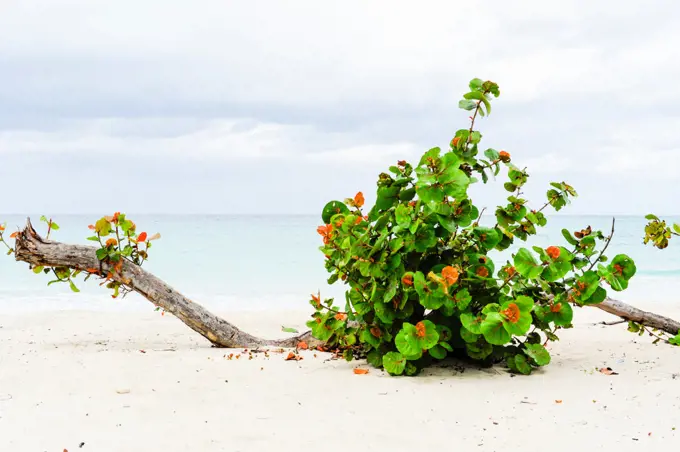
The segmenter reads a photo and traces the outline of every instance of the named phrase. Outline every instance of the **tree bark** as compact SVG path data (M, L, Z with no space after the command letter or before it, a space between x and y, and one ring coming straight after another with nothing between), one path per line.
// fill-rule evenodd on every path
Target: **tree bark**
M672 335L677 335L680 331L680 323L672 319L653 313L639 309L617 300L608 297L601 303L593 306L611 314L615 315L627 321L633 321L649 327L658 329Z
M238 348L253 348L269 346L284 347L295 347L304 340L310 347L322 344L312 337L310 331L287 339L269 340L256 337L241 330L227 321L213 314L199 304L194 302L146 270L125 260L120 274L114 273L113 279L143 296L153 304L172 314L217 347ZM16 260L26 262L33 266L62 267L84 270L94 268L101 269L103 274L108 273L109 267L106 263L100 262L96 256L96 248L90 246L72 245L46 240L35 231L29 219L26 226L16 238L15 252Z
M125 261L120 274L114 274L114 279L134 291L140 294L153 304L176 316L189 327L200 334L217 347L239 348L243 347L252 348L269 346L286 347L296 347L302 340L312 347L323 344L307 332L287 339L269 340L256 337L241 330L227 321L213 314L199 304L194 302L152 274L131 262ZM100 268L105 274L109 269L108 265L99 261L96 256L96 248L90 246L72 245L46 240L38 235L28 219L27 226L17 236L15 250L16 260L28 263L33 266L62 267L85 270L89 268ZM601 303L593 306L626 320L631 320L676 336L680 329L680 322L657 314L641 310L617 300L608 298Z

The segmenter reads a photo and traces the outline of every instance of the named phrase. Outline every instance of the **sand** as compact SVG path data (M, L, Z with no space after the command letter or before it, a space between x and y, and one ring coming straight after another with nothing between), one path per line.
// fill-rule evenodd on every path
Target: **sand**
M680 445L680 375L680 348L652 344L648 337L638 337L625 331L625 325L609 326L594 325L598 320L614 318L594 308L577 310L575 328L562 333L562 340L550 346L554 362L532 376L511 376L503 367L476 369L454 362L428 370L416 378L393 378L374 368L366 375L354 375L352 368L367 367L365 362L328 361L328 354L305 352L303 361L285 361L282 354L245 353L238 359L225 357L243 350L215 349L173 317L156 313L115 313L68 311L34 314L0 315L0 452L70 451L116 452L193 451L417 451L421 450L498 451L563 451L585 446L590 450L625 451ZM306 313L236 313L225 316L252 333L282 337L281 325L303 327ZM680 319L680 307L654 304L654 310ZM596 369L609 366L619 375L604 375Z

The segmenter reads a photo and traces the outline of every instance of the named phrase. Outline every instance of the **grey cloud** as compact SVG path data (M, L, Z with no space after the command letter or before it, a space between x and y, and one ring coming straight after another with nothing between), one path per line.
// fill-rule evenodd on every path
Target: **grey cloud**
M532 162L531 196L541 196L552 177L571 181L582 193L571 212L660 212L680 195L673 183L672 166L679 163L680 144L676 135L680 91L673 82L680 74L680 35L674 22L680 8L670 1L632 2L489 2L477 4L390 2L345 2L338 4L259 2L237 4L206 0L189 3L119 1L115 6L79 0L69 0L31 9L21 2L4 9L0 21L0 174L5 186L22 186L22 197L3 198L0 211L46 210L76 212L124 209L140 212L316 212L326 199L348 196L358 189L372 193L376 175L393 159L395 150L413 161L421 150L446 145L455 130L466 126L467 114L457 109L457 101L472 76L489 77L500 83L502 94L490 118L478 122L484 136L483 145L511 151L518 164ZM481 202L492 202L493 189L479 192ZM273 132L248 133L264 125L277 126ZM31 184L16 168L30 168ZM236 158L240 154L261 155L259 160ZM62 187L62 195L54 199L54 187ZM369 159L356 153L376 153Z

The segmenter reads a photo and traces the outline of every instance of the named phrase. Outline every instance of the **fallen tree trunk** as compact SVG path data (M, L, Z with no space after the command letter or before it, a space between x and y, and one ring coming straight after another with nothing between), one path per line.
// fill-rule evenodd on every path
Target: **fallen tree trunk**
M256 337L241 330L227 321L213 314L199 304L192 301L152 274L132 263L125 261L121 272L114 272L114 279L134 291L140 294L156 306L174 315L192 329L200 334L217 347L239 348L244 347L253 348L269 346L286 347L295 347L304 340L310 347L323 344L311 336L310 331L288 339L268 340ZM17 260L29 263L33 266L64 267L75 269L101 268L105 273L109 270L108 265L99 261L96 256L96 248L88 246L65 244L46 240L39 236L28 220L26 228L16 237L15 255ZM594 306L628 321L632 321L675 335L680 329L680 322L650 312L644 311L614 299L608 298L603 302Z
M113 279L140 294L156 306L174 315L192 329L204 337L214 345L219 347L238 348L244 347L253 348L268 346L285 347L296 347L302 340L310 346L320 345L321 342L313 338L309 332L290 338L275 340L268 340L256 337L241 330L227 321L213 314L199 304L194 302L152 274L131 262L125 261L121 272L113 272ZM26 262L33 266L58 267L65 267L84 270L92 268L101 268L105 275L110 267L96 258L96 248L90 246L72 245L46 240L39 236L28 219L27 226L16 236L15 254L16 260Z
M636 322L646 326L660 330L672 335L677 335L680 331L680 323L672 319L653 313L639 309L617 300L608 297L602 303L592 306L603 310L609 313L617 316L624 320Z

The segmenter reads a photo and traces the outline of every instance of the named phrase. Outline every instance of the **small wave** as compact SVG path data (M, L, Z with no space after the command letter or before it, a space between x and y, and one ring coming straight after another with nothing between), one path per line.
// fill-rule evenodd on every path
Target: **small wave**
M649 270L651 269L643 270L638 269L637 275L650 276L667 277L671 277L680 276L680 269L657 269Z

